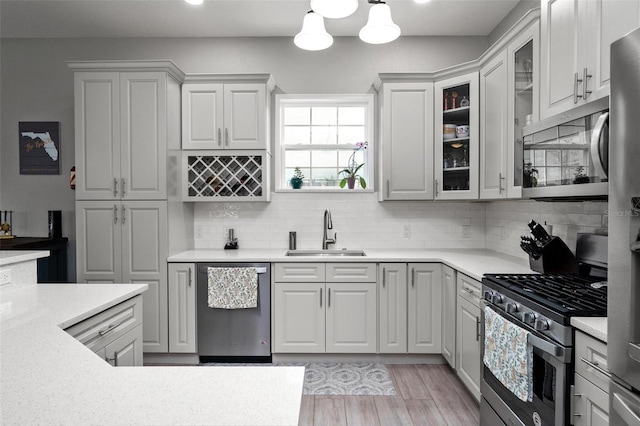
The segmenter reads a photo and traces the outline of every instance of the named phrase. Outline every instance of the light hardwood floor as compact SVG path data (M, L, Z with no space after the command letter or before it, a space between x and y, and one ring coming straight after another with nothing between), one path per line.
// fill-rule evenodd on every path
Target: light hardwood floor
M448 365L421 364L420 365L387 365L396 389L397 396L337 396L303 395L299 426L344 425L386 426L425 425L472 426L479 425L479 408L477 403Z

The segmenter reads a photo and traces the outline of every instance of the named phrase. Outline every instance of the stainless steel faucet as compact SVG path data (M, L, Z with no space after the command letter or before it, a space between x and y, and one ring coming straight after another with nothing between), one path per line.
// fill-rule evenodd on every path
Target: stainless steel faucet
M324 222L322 250L327 250L329 244L335 244L337 240L337 233L334 233L333 239L328 238L328 230L333 229L332 221L331 217L331 213L328 209L324 211Z

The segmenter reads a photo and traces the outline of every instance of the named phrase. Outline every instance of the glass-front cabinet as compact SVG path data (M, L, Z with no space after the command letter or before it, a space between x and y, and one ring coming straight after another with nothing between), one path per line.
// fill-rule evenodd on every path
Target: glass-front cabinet
M435 199L478 199L478 168L479 164L478 117L478 73L474 72L445 80L435 82L435 121L434 125L435 141Z

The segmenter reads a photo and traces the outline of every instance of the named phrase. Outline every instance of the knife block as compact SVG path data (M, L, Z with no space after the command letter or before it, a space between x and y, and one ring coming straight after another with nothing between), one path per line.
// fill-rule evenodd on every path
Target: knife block
M537 260L530 256L529 259L530 268L536 272L548 274L560 274L558 273L574 274L578 274L578 263L575 256L564 242L558 237L551 237L551 240L541 248L542 252L541 256Z

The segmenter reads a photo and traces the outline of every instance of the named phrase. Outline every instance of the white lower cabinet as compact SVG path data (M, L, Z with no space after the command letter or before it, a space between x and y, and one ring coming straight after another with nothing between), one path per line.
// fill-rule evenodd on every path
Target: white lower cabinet
M442 355L452 368L456 368L456 297L457 293L456 288L456 271L449 266L443 265L442 268L442 317Z
M379 302L380 353L441 353L441 265L437 263L383 263L378 266L380 271L379 288L380 295Z
M274 353L375 353L377 345L376 303L377 299L375 264L342 263L328 264L282 263L275 264L274 303Z
M475 398L480 401L481 359L481 310L479 305L481 288L481 283L458 272L457 277L457 286L458 290L457 303L456 369L459 377Z
M196 284L194 279L196 271L194 263L170 263L168 266L168 312L169 318L168 322L169 330L169 352L174 353L196 353Z
M575 365L574 384L572 388L571 421L574 426L597 426L609 424L609 374L607 368L607 344L588 335L576 330L575 335Z
M114 366L143 366L143 332L142 328L143 314L143 304L142 295L134 297L67 328L65 331L82 343L107 362Z

